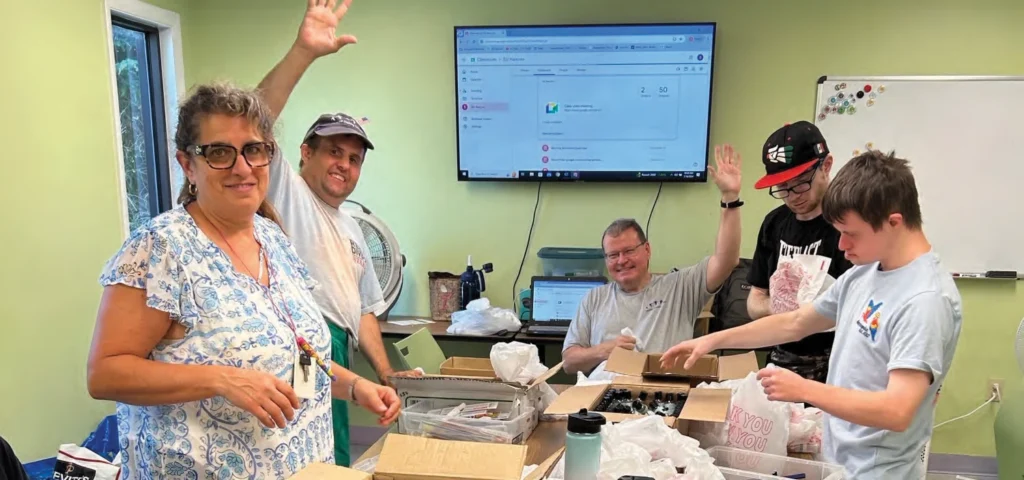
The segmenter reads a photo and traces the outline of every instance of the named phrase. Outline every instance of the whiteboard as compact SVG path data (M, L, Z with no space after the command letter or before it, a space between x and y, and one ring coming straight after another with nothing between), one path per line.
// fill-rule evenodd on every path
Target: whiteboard
M852 157L869 149L895 152L898 157L908 159L916 180L922 211L924 230L945 268L952 272L981 273L991 270L1014 270L1024 272L1024 132L1024 77L822 77L819 81L814 122L819 127L834 158L833 177Z

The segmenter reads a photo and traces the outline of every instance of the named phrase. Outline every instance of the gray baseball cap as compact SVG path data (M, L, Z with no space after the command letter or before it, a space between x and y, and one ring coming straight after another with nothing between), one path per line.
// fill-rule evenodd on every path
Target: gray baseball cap
M306 143L313 135L328 136L343 134L347 134L356 136L362 139L367 149L374 149L373 143L369 140L365 131L358 121L349 115L342 113L334 113L332 114L322 114L311 126L307 131L303 139L303 143Z

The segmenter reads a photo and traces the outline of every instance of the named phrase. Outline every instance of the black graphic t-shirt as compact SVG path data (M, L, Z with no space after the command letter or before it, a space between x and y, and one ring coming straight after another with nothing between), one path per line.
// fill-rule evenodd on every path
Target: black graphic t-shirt
M835 228L823 219L820 215L810 220L798 220L793 212L785 205L781 205L766 216L759 232L752 264L747 279L752 286L768 291L770 278L776 270L780 256L800 254L824 256L831 259L829 275L836 279L852 266L838 246L840 234ZM812 335L797 342L781 345L781 349L799 355L821 355L832 346L835 332L826 332Z

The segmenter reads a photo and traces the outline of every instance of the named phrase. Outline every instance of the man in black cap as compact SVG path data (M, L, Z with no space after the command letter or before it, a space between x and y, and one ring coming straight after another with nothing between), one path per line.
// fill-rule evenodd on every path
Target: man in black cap
M751 287L747 303L748 312L752 320L794 309L793 302L772 301L772 288L779 289L773 280L780 258L799 254L820 256L830 260L828 274L836 279L853 265L838 247L840 234L834 227L822 218L822 200L828 187L830 170L833 160L824 138L816 126L805 120L784 126L770 135L763 148L762 158L767 174L755 183L756 190L768 188L770 195L785 202L766 216L759 231L752 264L747 280ZM834 338L834 330L812 335L799 341L775 346L769 356L769 362L791 370L806 378L826 382L829 357Z
M271 167L267 199L278 212L288 235L318 285L313 294L330 328L332 339L332 361L344 367L351 367L353 348L357 345L376 372L381 383L387 385L389 376L419 376L415 371L395 372L390 365L380 332L376 315L383 311L384 299L371 259L371 255L359 225L341 206L356 187L367 152L374 148L364 128L365 119L358 120L344 113L328 113L319 116L305 133L300 149L299 173L295 172L277 149ZM335 31L352 0L309 2L296 40L282 60L268 73L259 86L271 112L276 117L283 109L292 91L305 71L317 58L334 53L357 39L349 35L336 36ZM347 404L336 399L333 403L333 426L335 441L335 463L348 467L350 461Z

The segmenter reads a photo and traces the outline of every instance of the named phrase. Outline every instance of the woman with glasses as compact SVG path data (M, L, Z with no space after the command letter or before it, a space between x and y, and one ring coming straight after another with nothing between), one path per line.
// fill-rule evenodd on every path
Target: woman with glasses
M200 86L180 108L176 137L177 159L187 178L179 198L181 206L158 216L135 231L105 267L99 281L104 287L88 364L88 389L94 398L116 401L124 478L287 478L310 463L333 463L331 398L351 400L380 416L380 424L389 425L398 415L399 403L395 392L331 363L330 334L310 291L317 288L265 200L269 166L275 150L271 117L262 99L254 92L224 85Z

